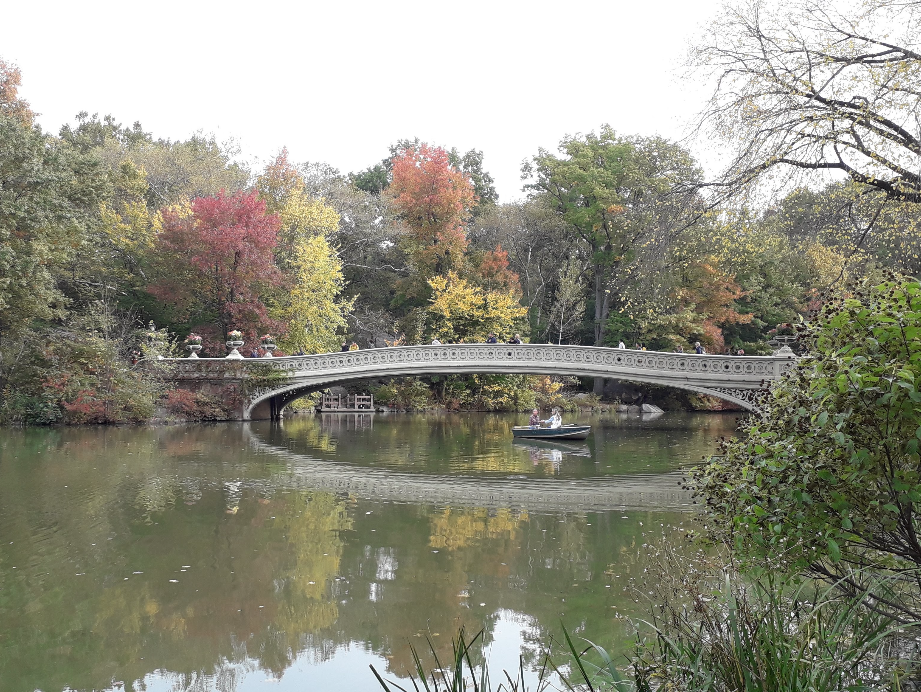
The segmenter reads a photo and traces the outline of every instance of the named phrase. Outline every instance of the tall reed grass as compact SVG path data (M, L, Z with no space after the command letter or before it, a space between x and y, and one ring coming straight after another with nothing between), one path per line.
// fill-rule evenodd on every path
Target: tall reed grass
M686 602L667 601L660 605L648 623L652 633L645 639L639 639L630 665L635 691L684 690L691 692L865 692L903 689L918 666L918 644L914 623L900 624L874 609L870 595L845 595L836 584L824 585L783 576L767 575L756 581L745 580L738 573L726 572L720 588L692 593Z
M386 680L371 667L385 692L597 692L889 692L921 690L918 623L897 623L876 608L873 595L842 592L838 584L821 584L789 576L766 574L756 579L739 573L730 564L716 563L709 568L671 573L654 593L649 620L638 621L635 650L618 665L604 648L586 639L578 645L564 628L566 656L554 658L548 645L535 679L527 684L523 661L515 672L505 671L493 684L487 663L472 664L471 648L481 641L482 631L468 641L462 630L454 641L454 658L443 666L430 643L435 665L426 666L414 648L415 673L404 686ZM872 593L886 592L886 582L874 579Z

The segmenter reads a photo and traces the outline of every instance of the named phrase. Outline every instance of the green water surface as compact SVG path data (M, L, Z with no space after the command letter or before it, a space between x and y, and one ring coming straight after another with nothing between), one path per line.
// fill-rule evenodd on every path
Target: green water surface
M73 690L379 690L368 665L394 680L404 679L412 665L410 645L426 648L430 640L441 657L450 658L451 639L462 625L469 633L483 629L492 669L516 669L521 655L532 675L548 641L565 627L621 653L628 650L631 630L627 618L644 614L643 596L657 577L650 545L664 537L679 544L695 519L689 499L677 484L681 471L715 449L716 438L733 432L733 416L667 414L654 419L619 415L580 418L594 426L589 440L564 444L511 442L510 428L524 417L504 414L292 416L283 422L162 427L3 430L0 434L0 691Z

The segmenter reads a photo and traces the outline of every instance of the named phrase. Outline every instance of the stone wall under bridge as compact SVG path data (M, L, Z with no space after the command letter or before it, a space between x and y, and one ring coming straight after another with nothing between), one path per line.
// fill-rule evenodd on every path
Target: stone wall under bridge
M792 352L770 356L732 356L667 353L581 346L479 344L396 347L312 355L239 360L202 358L166 359L175 386L215 397L224 397L232 404L230 420L262 420L279 418L287 404L305 394L339 384L377 378L447 374L516 374L600 377L683 389L723 399L748 410L755 408L759 391L793 367L796 359Z

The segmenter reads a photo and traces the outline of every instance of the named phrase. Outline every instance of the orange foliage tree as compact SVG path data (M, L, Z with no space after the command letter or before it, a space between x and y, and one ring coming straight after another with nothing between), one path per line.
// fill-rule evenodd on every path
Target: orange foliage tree
M460 267L467 247L465 224L477 199L469 176L451 167L447 152L442 148L423 143L402 150L393 161L392 182L387 191L407 226L404 245L414 273L403 285L403 291L409 299L425 299L429 294L428 280Z
M679 299L682 305L692 309L701 321L699 329L700 339L710 352L721 352L725 346L721 327L730 324L746 324L752 320L754 314L748 313L744 314L737 311L735 302L746 295L733 276L723 273L715 261L693 262L686 271L686 285L679 290Z
M0 113L20 122L27 127L31 127L35 116L28 103L18 95L18 90L21 85L21 73L18 67L0 58Z
M518 297L522 294L518 275L510 268L508 254L501 246L496 246L495 250L483 252L469 258L471 279L486 291L506 291Z

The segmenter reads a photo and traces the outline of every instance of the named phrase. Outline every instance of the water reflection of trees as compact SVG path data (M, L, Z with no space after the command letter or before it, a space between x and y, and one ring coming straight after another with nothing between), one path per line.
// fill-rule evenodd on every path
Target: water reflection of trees
M541 454L525 445L510 445L511 429L516 417L510 415L433 413L423 415L375 416L373 428L342 431L342 421L332 422L310 415L296 415L286 419L282 428L256 428L257 434L292 451L356 464L430 473L489 474L520 474L542 476L620 475L634 473L663 473L698 462L702 455L712 452L716 439L734 432L734 417L708 414L662 416L654 420L633 414L577 415L593 425L593 434L586 444L568 450L565 446ZM599 466L583 466L590 461L596 462Z
M218 675L225 660L238 660L242 649L260 668L281 674L301 650L300 636L327 628L338 618L338 607L329 590L339 570L342 548L340 533L352 526L345 500L329 494L297 491L258 498L246 487L232 502L240 511L230 516L224 470L239 470L246 453L237 434L228 438L219 430L187 428L161 431L82 430L35 438L30 431L21 435L14 456L31 456L29 465L18 464L0 485L3 533L13 540L0 554L0 583L4 630L0 637L0 672L13 689L94 689L108 686L114 680L137 680L157 666L188 675ZM221 442L218 459L199 454Z
M530 464L525 464L523 455L510 448L506 442L511 437L509 417L493 415L469 416L450 414L429 414L431 415L383 416L375 419L373 432L362 430L340 434L338 426L327 425L317 416L294 416L286 420L278 441L282 441L294 451L316 454L335 451L336 457L353 463L422 471L429 473L516 473L533 472ZM315 443L325 434L333 436L337 442L334 447L321 447Z
M99 689L117 680L138 680L155 670L168 671L178 688L234 689L245 669L256 667L280 677L299 656L324 661L340 647L358 642L387 659L392 673L405 674L411 665L408 644L431 639L443 657L457 628L486 629L488 643L499 610L517 613L528 626L531 659L548 633L558 634L560 620L605 642L627 637L622 621L613 616L636 606L622 589L630 579L649 578L642 534L660 515L649 513L556 514L536 515L518 511L377 503L291 487L285 464L252 450L238 426L186 426L156 429L101 429L13 432L0 443L0 581L0 677L13 689ZM621 571L606 575L611 563Z

